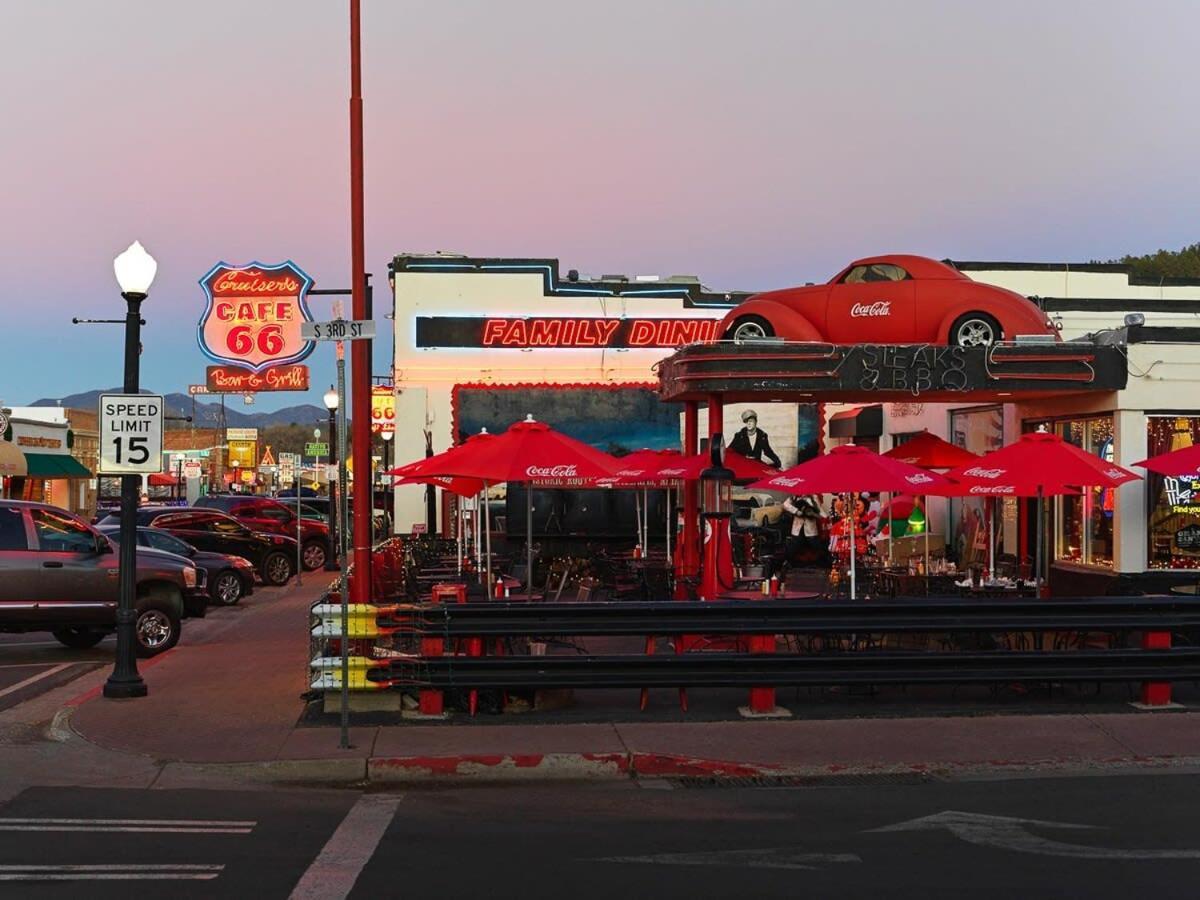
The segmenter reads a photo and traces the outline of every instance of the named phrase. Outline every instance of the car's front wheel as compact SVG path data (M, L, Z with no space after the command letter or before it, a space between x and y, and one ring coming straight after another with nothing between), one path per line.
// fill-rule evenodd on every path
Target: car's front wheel
M323 568L326 562L327 552L323 543L317 540L314 540L307 543L303 546L302 555L303 565L306 571L312 571Z
M764 318L754 315L750 315L737 319L734 323L726 332L725 339L737 342L760 340L773 337L775 333L771 324Z
M54 630L52 633L53 637L65 646L74 649L89 649L95 646L106 636L106 632L78 627L71 627Z
M266 583L272 586L283 586L291 579L293 572L293 565L288 555L277 551L268 556L263 565L263 576Z
M219 605L230 606L239 602L243 593L243 585L241 577L238 573L232 570L227 570L220 573L212 583L212 597Z
M1000 326L995 318L985 313L972 312L959 317L952 325L949 336L949 344L953 346L972 347L987 347L1000 341L1002 334Z
M166 651L175 646L181 635L181 624L179 616L173 611L163 606L150 606L138 612L135 624L135 633L138 655L142 657L150 657Z

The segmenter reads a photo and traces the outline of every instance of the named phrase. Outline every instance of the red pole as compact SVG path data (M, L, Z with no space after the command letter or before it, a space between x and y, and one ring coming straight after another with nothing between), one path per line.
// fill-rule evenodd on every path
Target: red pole
M695 577L699 569L699 532L698 528L699 508L699 488L697 482L689 482L684 485L683 533L681 540L681 571L678 575L688 579ZM693 456L699 452L698 417L698 404L692 400L684 403L684 456ZM687 599L686 587L683 592L677 595L681 599Z
M353 564L358 577L354 579L351 602L368 604L372 597L370 562L370 548L372 537L372 505L370 443L370 380L368 344L363 340L351 341L351 380L352 456L357 485L353 514ZM350 109L350 156L352 275L352 319L363 320L367 315L365 286L363 139L363 106L361 92L360 0L350 0L350 48L351 84Z

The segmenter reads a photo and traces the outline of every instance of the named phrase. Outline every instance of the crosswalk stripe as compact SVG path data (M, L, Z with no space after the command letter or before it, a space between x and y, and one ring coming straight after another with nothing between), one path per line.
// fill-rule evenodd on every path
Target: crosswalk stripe
M183 880L214 880L224 871L224 864L65 864L61 865L0 865L0 882L68 881Z
M0 697L5 696L53 675L70 667L75 663L64 663L53 666L46 671L40 672L5 688L0 691Z
M346 816L292 891L289 900L342 900L349 895L362 870L370 860L392 820L403 794L363 794Z
M166 834L170 833L189 834L252 834L252 828L206 828L182 827L83 825L16 825L0 824L0 832L80 832L103 833L145 833Z
M0 817L0 824L29 824L100 825L141 825L236 828L252 828L257 824L256 820L197 820L175 819L110 819L104 818Z

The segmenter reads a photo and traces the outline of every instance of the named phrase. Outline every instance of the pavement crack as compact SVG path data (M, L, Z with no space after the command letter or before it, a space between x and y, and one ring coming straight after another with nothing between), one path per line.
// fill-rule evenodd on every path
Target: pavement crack
M1091 714L1083 714L1083 718L1091 725L1112 741L1121 747L1132 757L1136 757L1140 756L1137 750L1121 739L1118 735L1098 721Z

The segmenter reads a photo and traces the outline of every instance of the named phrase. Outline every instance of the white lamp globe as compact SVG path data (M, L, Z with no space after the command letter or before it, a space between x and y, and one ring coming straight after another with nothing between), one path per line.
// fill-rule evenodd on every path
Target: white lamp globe
M123 294L147 295L157 271L157 263L138 241L134 241L128 248L114 259L114 270L116 278Z
M332 385L323 397L324 403L327 409L331 411L337 410L339 403L339 397L337 392Z
M390 431L382 431L381 434L381 439L386 442L391 441L394 436L394 432Z

